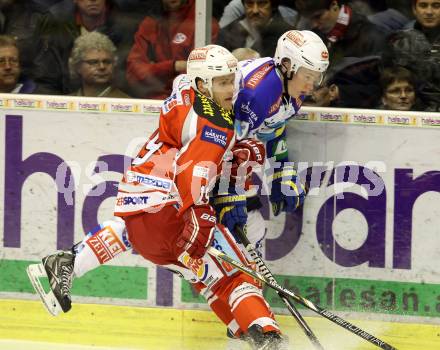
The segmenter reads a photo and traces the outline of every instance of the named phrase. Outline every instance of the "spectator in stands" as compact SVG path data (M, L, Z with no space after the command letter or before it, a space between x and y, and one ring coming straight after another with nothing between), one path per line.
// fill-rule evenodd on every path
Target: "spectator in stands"
M409 23L406 28L409 29L413 29L422 32L431 45L438 45L440 50L440 0L412 0L412 7L415 18L415 20Z
M243 4L245 9L245 13L244 17L239 18L220 30L218 44L223 46L231 51L237 48L244 47L252 48L264 57L274 55L278 38L284 33L292 28L289 24L285 22L280 13L278 7L278 0L243 0Z
M393 110L400 110L404 111L411 110L420 110L421 108L419 104L416 100L416 82L411 72L405 68L397 66L395 67L390 67L383 70L381 77L382 99L379 108Z
M411 70L418 80L419 96L427 110L436 111L440 110L440 0L413 0L413 10L416 20L409 25L410 29L399 31L388 37L388 48L384 54L384 62L386 66L392 66L399 65Z
M139 97L161 99L168 97L171 91L172 83L175 76L186 71L186 61L189 54L194 47L195 9L195 0L162 0L162 9L161 16L157 17L147 16L141 23L135 36L134 43L127 60L127 79L134 94ZM218 32L218 23L213 19L212 24L212 41L215 42Z
M325 107L339 107L339 88L337 85L326 79L321 86L317 88L313 91L311 96L306 97L306 99L302 105L308 106Z
M36 67L34 76L37 83L43 87L45 93L60 94L66 94L75 90L78 86L72 86L69 76L68 63L69 56L72 49L74 40L81 35L90 32L97 31L105 34L110 38L117 48L119 57L121 62L118 68L118 73L122 70L125 59L132 42L137 23L125 15L114 5L112 0L63 0L50 7L48 13L42 18L37 29L37 34L40 38L38 52L35 59ZM118 77L123 77L126 72L122 72Z
M21 74L19 51L16 41L13 37L5 35L0 35L0 93L33 93L37 87L32 80L24 78Z
M245 9L243 4L243 0L228 0L229 4L223 6L224 10L219 22L220 28L225 27L237 19L243 17L245 14ZM292 8L292 0L279 0L278 12L282 15L284 21L293 27L295 27L297 23L298 19L298 15L297 11Z
M246 60L259 58L261 57L259 53L256 51L250 48L238 48L230 52L238 59L236 60L240 61Z
M309 105L324 107L366 108L376 108L381 97L380 80L380 76L381 63L380 56L368 56L361 58L344 58L337 66L332 66L326 74L323 84L313 92L312 96L304 104Z
M116 48L112 41L105 35L98 32L90 32L79 37L75 40L69 61L69 67L71 78L79 80L81 87L74 95L79 96L107 97L118 98L128 98L129 96L112 85L114 70L117 61L116 52Z
M343 57L361 57L373 55L380 55L383 51L386 45L385 37L381 30L375 25L370 22L364 15L353 11L349 5L345 5L339 0L296 0L296 6L299 13L309 19L312 29L321 36L329 49L330 59L331 65L336 65Z
M2 0L0 3L0 34L9 35L15 38L18 49L20 53L21 60L20 64L22 72L27 76L30 77L33 71L33 59L35 55L35 41L33 35L40 17L42 14L37 11L42 9L37 6L30 0Z

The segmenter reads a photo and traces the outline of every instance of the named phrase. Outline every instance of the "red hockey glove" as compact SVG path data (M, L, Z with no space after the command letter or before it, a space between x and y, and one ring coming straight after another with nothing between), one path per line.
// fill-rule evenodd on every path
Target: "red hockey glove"
M185 225L181 235L177 242L177 246L187 252L192 258L197 259L202 258L213 241L216 221L216 217L215 212L210 205L204 205L196 206L194 205L186 210L183 214L183 220L185 221Z
M236 181L244 181L251 176L252 172L252 167L264 165L265 155L265 148L263 143L255 139L244 139L234 145L232 149L233 156L232 163L231 174L231 178Z

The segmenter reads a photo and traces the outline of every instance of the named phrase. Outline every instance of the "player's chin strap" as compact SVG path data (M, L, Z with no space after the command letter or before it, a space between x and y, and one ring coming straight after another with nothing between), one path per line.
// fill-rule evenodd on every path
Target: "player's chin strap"
M281 65L279 63L276 67L282 75L283 79L283 100L285 103L289 103L291 99L291 97L288 93L288 81L293 79L294 74L291 70L289 75L288 75L285 68Z

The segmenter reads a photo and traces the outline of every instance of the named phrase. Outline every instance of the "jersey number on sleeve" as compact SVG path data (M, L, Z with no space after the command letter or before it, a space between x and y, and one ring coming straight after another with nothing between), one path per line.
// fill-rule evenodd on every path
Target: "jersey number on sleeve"
M151 156L153 154L163 145L163 142L156 143L159 137L159 136L158 132L154 137L147 142L144 147L139 153L137 157L133 160L132 165L133 166L138 166L146 162Z

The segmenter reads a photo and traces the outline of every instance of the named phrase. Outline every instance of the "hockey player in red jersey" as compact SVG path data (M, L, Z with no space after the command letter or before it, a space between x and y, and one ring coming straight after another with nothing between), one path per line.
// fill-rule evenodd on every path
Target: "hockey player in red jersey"
M254 349L279 349L283 342L278 325L257 283L250 277L209 255L206 250L212 245L245 264L249 263L229 231L216 222L216 215L209 203L209 193L221 173L222 162L226 158L239 154L240 162L253 161L261 163L265 156L254 151L263 149L251 141L244 141L234 146L235 139L232 101L237 60L225 49L215 45L209 45L192 51L188 59L188 74L175 81L173 93L163 102L158 129L147 141L125 174L119 186L114 214L122 219L120 228L116 222L95 233L94 237L108 248L105 256L101 256L91 240L86 241L87 251L103 262L111 255L116 255L131 246L147 260L177 272L196 285L198 289L206 298L210 307L236 336L242 335L250 341ZM45 257L41 265L30 265L28 272L32 282L37 289L38 275L47 275L51 284L52 292L47 295L40 294L47 307L53 314L70 309L70 290L74 268L74 257L67 251ZM126 233L114 232L122 229L125 223Z

